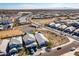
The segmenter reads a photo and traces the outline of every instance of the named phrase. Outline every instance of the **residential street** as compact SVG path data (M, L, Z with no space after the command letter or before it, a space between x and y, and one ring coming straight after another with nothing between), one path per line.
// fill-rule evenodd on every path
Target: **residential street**
M55 49L53 50L52 51L41 54L41 56L58 56L63 54L69 52L72 47L76 47L75 48L79 47L79 43L74 41L74 42L71 43L60 48L62 49L58 50Z

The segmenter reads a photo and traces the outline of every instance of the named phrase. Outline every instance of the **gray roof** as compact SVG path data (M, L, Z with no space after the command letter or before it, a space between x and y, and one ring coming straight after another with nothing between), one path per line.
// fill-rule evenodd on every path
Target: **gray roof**
M31 41L35 41L35 36L32 34L26 33L28 34L23 37L24 42L27 42L28 40Z
M39 45L47 41L48 43L49 40L41 33L36 33L35 36L36 40L38 41Z
M68 30L72 31L76 29L76 28L72 26L68 27L64 30L70 29Z
M14 44L22 44L22 37L20 35L19 37L15 37L11 38L9 45Z

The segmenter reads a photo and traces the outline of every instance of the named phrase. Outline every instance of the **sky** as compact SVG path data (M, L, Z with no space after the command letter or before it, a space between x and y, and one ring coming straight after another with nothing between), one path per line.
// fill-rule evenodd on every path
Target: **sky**
M79 3L0 3L0 9L79 9Z

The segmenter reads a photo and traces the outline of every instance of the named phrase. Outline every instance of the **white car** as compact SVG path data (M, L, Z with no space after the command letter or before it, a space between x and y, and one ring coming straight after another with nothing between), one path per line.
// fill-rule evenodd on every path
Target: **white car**
M77 48L73 47L69 50L72 51L73 51Z

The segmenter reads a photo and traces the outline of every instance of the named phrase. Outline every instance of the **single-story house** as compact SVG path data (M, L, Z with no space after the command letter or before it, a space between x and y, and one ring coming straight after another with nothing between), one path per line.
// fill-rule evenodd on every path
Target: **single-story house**
M6 50L8 46L8 44L10 40L8 39L3 39L5 40L0 40L0 56L6 55L7 54Z
M23 24L27 22L26 17L24 16L22 17L21 17L18 19L20 24Z
M11 41L8 43L8 47L6 51L9 56L11 52L9 53L10 50L14 48L16 48L18 50L22 48L22 38L25 33L24 33L21 31L17 29L18 30L11 29L13 30L10 30L0 31L0 41L7 39L8 39Z
M38 32L36 32L35 35L36 40L38 43L39 47L42 47L47 46L47 45L49 41L42 33Z
M55 27L55 23L51 23L47 26L51 27Z
M26 33L28 34L23 37L23 42L24 40L25 45L28 45L34 42L35 42L35 38L33 34Z
M1 21L0 22L0 30L10 29L13 28L13 22L9 20L3 20Z
M9 54L6 54L12 56L13 56L17 54L18 52L19 51L15 48L14 48L10 50L9 49Z
M72 33L76 28L72 26L68 27L63 31L67 33Z
M61 27L61 24L60 23L56 23L55 26L55 27L57 30L60 25Z
M27 33L23 38L23 40L25 44L25 46L28 50L30 54L32 54L37 51L37 43L35 39L35 36L33 34Z
M37 51L37 42L34 42L28 45L26 45L27 50L28 48L29 54L35 54L33 53Z
M17 37L12 37L9 44L10 48L11 49L15 47L15 48L20 49L22 48L22 43L23 45L22 38L23 37L19 36Z
M62 31L63 30L68 27L66 26L68 25L63 24L57 28Z
M74 22L76 23L72 23L71 25L76 28L79 28L79 22Z
M32 12L20 12L17 14L21 16L18 18L20 24L30 23L32 18Z
M79 36L79 29L77 29L71 34L74 35Z

